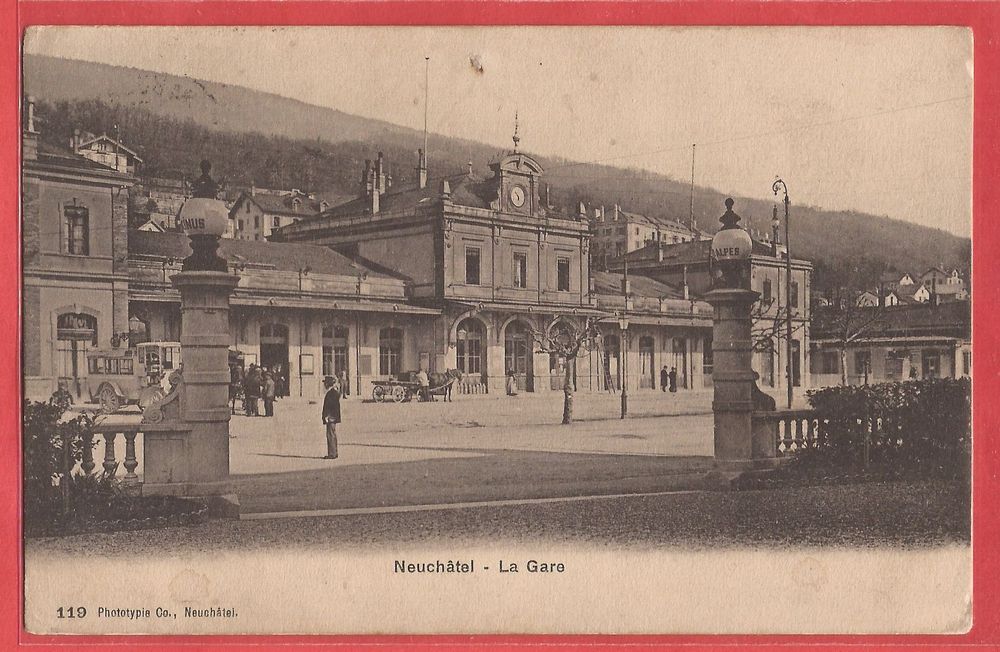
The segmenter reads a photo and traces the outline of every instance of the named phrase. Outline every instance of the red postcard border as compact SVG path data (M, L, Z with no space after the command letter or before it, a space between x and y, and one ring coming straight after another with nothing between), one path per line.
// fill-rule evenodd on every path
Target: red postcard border
M992 211L1000 205L1000 110L1000 4L984 2L709 2L450 2L160 2L7 0L0 9L0 40L4 65L0 69L0 214L0 277L9 279L0 289L0 332L7 334L0 346L0 396L8 397L0 417L5 441L11 444L3 458L4 480L0 485L0 574L4 579L0 604L0 642L6 647L102 649L109 645L160 649L221 647L246 650L275 645L374 646L385 649L424 647L445 650L481 647L512 649L538 645L584 647L591 649L670 647L713 649L743 645L757 646L849 648L877 646L881 649L996 647L1000 642L1000 513L994 508L1000 486L996 432L1000 410L989 398L1000 396L1000 330L991 327L1000 294L1000 267L991 264L990 252L1000 251L1000 229L991 227ZM974 479L973 556L974 560L973 629L966 635L949 636L253 636L37 636L22 630L22 550L20 532L20 418L20 339L9 336L20 331L20 275L19 174L20 38L26 26L39 24L174 25L838 25L954 25L972 28L975 46L973 181L973 335L976 353L974 372Z

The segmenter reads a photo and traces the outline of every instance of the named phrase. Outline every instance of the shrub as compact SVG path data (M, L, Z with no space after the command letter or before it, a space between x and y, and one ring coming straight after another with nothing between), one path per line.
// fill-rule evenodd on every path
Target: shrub
M821 423L814 450L802 454L800 463L841 468L875 468L903 473L965 477L971 464L971 384L968 378L958 379L932 379L872 385L831 387L808 392L809 402L817 410Z
M23 510L26 529L46 526L64 517L64 498L72 499L74 484L71 479L73 468L82 460L86 438L94 422L89 415L81 415L69 420L63 420L66 404L57 400L46 403L25 400L23 411Z

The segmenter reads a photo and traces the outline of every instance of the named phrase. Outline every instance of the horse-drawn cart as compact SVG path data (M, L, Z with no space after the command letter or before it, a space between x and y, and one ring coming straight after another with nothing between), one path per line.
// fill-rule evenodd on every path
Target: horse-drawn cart
M409 401L419 392L419 383L406 381L392 380L373 380L372 399L377 402L400 402Z
M386 380L373 380L372 399L376 402L405 402L420 396L420 384L416 379L417 372L404 372L397 378L390 377ZM431 372L428 378L430 385L427 391L427 400L433 401L435 396L443 396L445 401L450 401L453 385L463 376L458 370L447 370L442 373Z

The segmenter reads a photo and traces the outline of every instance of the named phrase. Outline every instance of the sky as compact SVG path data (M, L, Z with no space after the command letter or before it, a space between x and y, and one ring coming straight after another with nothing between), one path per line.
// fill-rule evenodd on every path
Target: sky
M888 216L969 236L971 227L972 111L972 35L967 29L947 27L776 28L558 27L469 28L379 27L257 28L78 27L36 30L25 40L25 51L152 70L248 87L422 130L427 65L428 131L510 148L516 111L522 151L649 170L690 181L693 143L695 183L733 194L768 199L776 175L786 181L791 202L831 209L851 209Z

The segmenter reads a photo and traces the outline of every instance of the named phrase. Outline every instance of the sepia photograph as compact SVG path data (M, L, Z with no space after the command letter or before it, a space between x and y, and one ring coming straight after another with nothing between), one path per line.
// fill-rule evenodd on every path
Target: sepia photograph
M973 35L969 27L366 26L270 27L32 26L23 33L20 150L23 609L26 632L42 634L965 634L972 627L972 319Z

